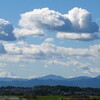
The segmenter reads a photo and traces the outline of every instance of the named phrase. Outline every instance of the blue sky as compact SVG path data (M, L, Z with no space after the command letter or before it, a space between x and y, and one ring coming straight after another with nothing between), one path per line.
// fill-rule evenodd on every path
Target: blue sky
M95 76L99 75L100 71L100 66L99 62L100 58L100 36L99 34L100 18L99 8L100 9L99 3L100 5L100 0L8 0L10 1L5 0L1 0L0 3L0 77L12 77L31 78L38 77L51 74L60 75L64 77L87 76Z

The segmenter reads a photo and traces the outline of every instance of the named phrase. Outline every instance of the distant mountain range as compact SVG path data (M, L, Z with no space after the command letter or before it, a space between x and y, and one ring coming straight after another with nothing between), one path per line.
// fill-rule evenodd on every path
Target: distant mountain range
M53 86L57 85L72 86L85 87L100 88L100 75L94 78L90 77L83 76L71 78L64 78L60 76L52 75L46 75L48 76L38 77L40 78L28 79L13 78L0 78L0 86L10 86L25 87L32 87L38 85L48 85Z

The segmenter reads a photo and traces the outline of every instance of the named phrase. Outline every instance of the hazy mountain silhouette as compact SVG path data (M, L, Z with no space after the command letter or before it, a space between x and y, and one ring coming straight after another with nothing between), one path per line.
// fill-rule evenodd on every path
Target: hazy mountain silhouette
M47 79L56 80L63 80L67 79L60 76L57 76L52 74L50 75L49 75L37 78L38 79L49 80Z
M28 79L13 78L0 78L0 86L12 86L27 87L32 87L38 85L48 85L53 86L57 85L72 86L85 87L100 88L100 75L94 78L85 76L76 77L72 78L64 78L60 76L52 75L46 75L48 76L38 77L40 78Z

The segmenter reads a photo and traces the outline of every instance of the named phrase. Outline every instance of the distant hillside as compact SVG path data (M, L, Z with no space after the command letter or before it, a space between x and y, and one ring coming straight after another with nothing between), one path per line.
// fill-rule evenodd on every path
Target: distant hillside
M100 75L99 74L96 78L95 76L96 79L100 79Z
M45 76L33 79L26 79L12 78L0 78L0 86L12 86L27 87L32 87L38 85L47 85L54 86L59 85L68 86L72 86L85 87L100 88L100 75L94 78L83 76L73 78L69 78L67 79L60 76L52 75L49 75Z
M60 76L52 75L48 75L46 76L45 76L37 78L37 79L46 80L50 79L53 80L63 80L67 79Z
M72 81L74 81L87 79L93 79L90 77L85 76L81 76L79 77L70 78L67 80Z

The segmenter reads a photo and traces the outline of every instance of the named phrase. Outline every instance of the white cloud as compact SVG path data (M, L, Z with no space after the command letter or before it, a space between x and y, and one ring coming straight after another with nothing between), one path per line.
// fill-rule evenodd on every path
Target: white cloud
M54 44L45 42L39 45L28 44L23 41L19 41L21 42L11 43L4 43L5 49L7 53L4 55L0 55L0 63L6 63L10 62L15 63L21 62L21 66L23 63L23 68L28 65L25 64L33 63L37 61L41 63L47 67L49 66L47 65L56 65L68 67L73 66L79 70L82 69L83 71L83 73L99 73L99 69L95 69L91 68L91 63L88 62L88 60L90 61L94 61L95 58L95 61L99 61L100 59L100 44L96 45L89 46L88 48L69 48L58 46ZM85 63L84 61L85 59ZM21 67L20 65L19 67ZM91 59L92 58L94 59ZM26 71L26 68L25 69Z
M34 9L33 11L27 12L23 14L21 14L21 18L19 22L19 26L20 25L25 28L30 29L37 28L38 26L41 30L42 24L44 28L45 26L45 28L48 27L44 25L49 25L49 27L54 27L61 26L65 23L63 22L65 21L61 20L62 16L60 13L53 11L55 10L50 10L47 8L43 8L41 9ZM23 23L27 22L26 23L26 24Z
M100 72L100 68L95 68L89 67L91 68L88 67L84 69L83 73L90 74L99 74Z
M0 54L5 54L6 52L6 51L3 44L1 42L0 45Z
M74 58L73 57L76 59L83 58L87 59L85 58L95 58L96 60L98 59L99 61L100 57L100 47L99 43L98 45L89 46L88 48L69 48L58 46L54 44L50 43L45 43L45 42L39 45L36 45L24 43L23 42L21 43L22 42L18 43L14 44L15 43L7 44L8 43L4 44L6 52L7 52L7 54L3 56L1 60L4 58L4 59L8 60L23 61L26 59L29 61L30 61L34 60L33 61L37 59L37 60L52 59L56 59L54 58L61 59L67 59L68 57L72 58L70 57ZM7 57L8 54L9 56L9 58L5 58ZM17 57L14 57L15 56Z
M6 62L4 63L11 62L15 63L19 62L23 62L25 60L23 56L24 55L16 55L6 54L4 55L0 55L0 62Z
M8 64L5 63L0 62L0 68L4 67Z
M54 40L53 38L46 38L45 41L46 42L50 43L55 41Z
M89 64L82 63L78 61L74 60L66 61L62 62L64 61L52 60L48 60L50 61L45 61L46 65L50 65L53 64L63 66L69 67L70 66L75 66L80 68L87 67Z
M13 32L13 27L10 22L7 21L3 19L0 19L0 40L7 41L12 41L16 40L16 39Z
M46 35L43 33L47 32L51 32L51 31L56 33L61 32L57 35L60 39L60 35L62 38L62 33L63 35L67 37L63 39L84 40L91 40L98 39L98 37L95 32L98 32L99 28L97 24L93 21L92 20L92 15L86 10L81 8L77 8L77 7L69 11L68 14L62 14L53 10L48 9L50 8L34 9L33 11L27 12L23 14L21 14L21 19L19 21L19 25L22 27L19 29L15 29L15 31L14 31L17 37L32 36L42 36ZM77 38L72 38L72 36L73 35ZM67 33L67 34L64 35L65 34L63 33Z
M52 38L47 38L42 44L36 45L26 43L23 41L16 41L15 43L7 42L3 42L6 41L13 41L17 39L15 38L18 38L30 36L42 36L46 35L46 31L49 35L51 32L55 32L57 38L68 40L68 39L75 40L88 41L98 39L100 39L97 34L96 32L100 31L99 30L99 28L97 24L92 20L92 16L89 12L84 9L80 8L74 8L67 13L69 14L62 14L53 10L51 10L48 8L44 8L40 9L35 9L32 11L21 14L21 19L19 20L19 24L20 28L15 28L15 30L10 22L3 19L0 19L0 41L4 41L1 43L0 44L0 66L6 66L6 63L11 62L16 63L20 62L24 62L24 65L21 66L19 66L24 68L26 66L24 66L26 62L32 63L37 60L40 61L47 61L46 65L50 64L54 64L62 66L78 66L78 68L82 68L83 69L87 68L88 69L83 71L86 73L99 73L100 71L100 69L98 68L88 68L89 64L90 63L82 63L76 60L83 59L88 59L93 60L95 59L99 61L100 59L100 44L96 45L90 46L87 48L69 48L58 46L54 44L53 45L54 39ZM2 77L11 77L16 78L19 76L15 75L14 75L10 72L1 72L0 75ZM67 61L69 57L71 59L76 59L72 61ZM31 78L36 76L32 75ZM60 61L63 60L65 61Z
M10 43L12 44L5 44L5 48L8 53L8 54L12 54L15 55L13 54L18 55L29 55L27 56L32 55L35 59L35 57L40 59L41 57L42 59L45 58L57 57L60 58L58 57L65 58L69 56L82 56L82 55L84 56L89 54L88 49L80 49L82 48L76 49L72 48L68 48L57 46L53 44L49 43L43 43L39 45L31 45L33 44L25 46L23 45L19 45L19 46L16 44Z
M57 38L58 38L66 40L78 40L85 41L89 41L97 39L100 39L96 34L84 33L79 34L77 33L63 33L59 32L58 34L57 32L57 36L56 34Z
M32 75L27 78L32 79L37 78L37 76L36 75Z
M30 29L32 30L26 29L21 29L15 28L13 32L14 32L16 37L18 38L28 36L39 36L40 37L45 35L45 34L42 30Z
M68 17L71 22L72 22L74 32L73 30L73 32L77 33L81 33L79 32L84 33L92 33L97 32L99 28L97 24L93 21L92 20L92 16L87 10L80 8L74 7L76 8L74 8L68 12L69 13L64 16Z
M5 78L20 78L20 77L16 75L11 72L2 71L4 72L0 72L0 77Z

